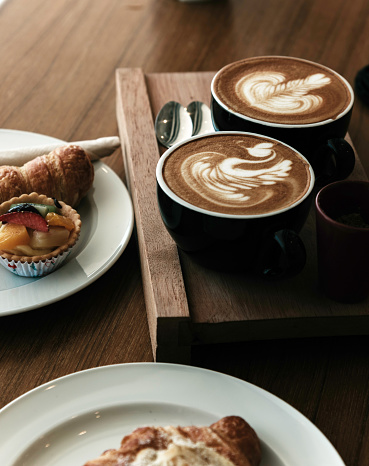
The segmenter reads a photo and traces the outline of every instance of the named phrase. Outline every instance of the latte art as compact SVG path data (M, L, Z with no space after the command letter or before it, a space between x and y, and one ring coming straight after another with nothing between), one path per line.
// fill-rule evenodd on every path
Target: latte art
M164 162L163 169L163 179L172 192L190 204L214 212L235 215L257 215L279 211L292 205L304 196L310 187L311 178L308 163L294 150L277 141L249 134L219 133L215 135L194 139L173 150Z
M184 180L191 189L199 192L201 196L218 205L220 210L228 206L243 205L246 201L250 207L264 202L272 196L272 191L265 189L258 195L251 191L272 185L288 176L292 165L292 160L275 160L277 156L272 143L260 143L252 148L244 148L253 159L249 160L239 157L227 157L224 153L208 152L198 153L187 158L182 164L181 171ZM258 168L259 163L264 163L262 168ZM263 160L256 159L263 156ZM273 165L268 163L274 160Z
M263 111L278 114L289 114L304 113L316 110L324 104L324 100L321 96L312 94L313 90L318 89L330 83L331 79L327 76L321 73L317 73L300 79L288 80L285 74L279 73L256 72L242 78L236 85L236 93L248 103L251 107L255 107Z
M303 125L334 120L349 110L353 103L353 95L350 85L338 74L326 67L306 60L288 57L269 56L246 59L228 65L221 69L215 76L212 83L212 94L219 104L227 110L261 122L286 125Z

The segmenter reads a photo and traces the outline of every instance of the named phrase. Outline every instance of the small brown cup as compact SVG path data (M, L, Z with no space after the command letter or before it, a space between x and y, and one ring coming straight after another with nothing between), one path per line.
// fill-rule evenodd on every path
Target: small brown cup
M316 197L317 248L319 285L322 291L329 297L337 301L352 303L364 300L369 295L369 182L363 181L349 181L345 180L330 184L320 190Z

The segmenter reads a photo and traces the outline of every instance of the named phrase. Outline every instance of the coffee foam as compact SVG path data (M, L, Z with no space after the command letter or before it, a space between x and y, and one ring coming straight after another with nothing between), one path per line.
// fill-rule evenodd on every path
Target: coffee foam
M311 176L308 162L293 149L274 140L251 134L215 133L214 135L193 139L177 148L166 158L162 169L163 179L172 192L188 203L202 209L223 214L238 215L263 215L288 208L303 198L311 187Z
M260 121L278 124L312 124L336 118L347 110L352 104L352 94L348 84L337 74L324 66L300 59L285 57L257 57L236 62L226 66L216 74L212 84L213 93L219 102L235 112Z

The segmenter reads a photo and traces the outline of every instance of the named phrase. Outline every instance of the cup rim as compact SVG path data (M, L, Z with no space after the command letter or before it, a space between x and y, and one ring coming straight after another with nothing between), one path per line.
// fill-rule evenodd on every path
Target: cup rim
M330 183L319 190L315 197L315 204L316 210L324 219L326 221L334 225L343 229L349 230L362 231L369 231L369 229L364 227L359 227L351 225L347 225L334 219L324 211L322 207L320 202L322 197L326 192L336 188L336 187L346 185L346 186L353 185L366 185L369 189L369 180L349 180L341 180Z
M291 146L279 140L256 133L237 131L219 131L191 137L177 143L165 151L160 157L156 167L156 180L161 189L173 200L183 206L189 209L200 213L219 218L240 219L259 219L274 216L285 212L297 206L307 199L314 188L315 182L315 175L312 167L309 161L298 151ZM222 135L245 135L254 136L277 142L286 146L296 153L308 164L310 176L310 185L306 192L302 197L292 204L282 209L276 211L259 214L230 214L217 212L204 209L186 201L174 193L165 182L162 173L164 163L171 153L179 147L193 140L210 137L217 137Z
M322 126L331 123L340 119L352 110L354 102L354 93L351 85L344 77L334 70L322 64L301 58L289 56L277 55L262 55L260 56L245 58L226 65L216 72L211 82L211 95L214 99L223 109L242 119L258 124L270 127L285 128L306 128ZM347 87L351 96L350 102L346 109L342 112L334 119L332 118L313 123L299 124L289 124L268 122L250 117L237 112L228 107L228 106L219 99L214 90L214 85L216 77L226 68L236 63L245 62L252 59L256 59L258 58L280 58L300 61L319 66L328 70L339 78Z

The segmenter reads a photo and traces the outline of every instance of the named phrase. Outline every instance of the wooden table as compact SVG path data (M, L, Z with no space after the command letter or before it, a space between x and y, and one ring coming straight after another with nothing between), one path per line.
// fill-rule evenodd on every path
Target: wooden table
M339 2L331 0L266 0L262 2L230 0L190 3L173 0L34 0L7 0L0 5L0 127L42 133L68 141L90 139L117 134L115 73L117 68L141 68L146 73L198 72L213 71L232 61L249 56L274 54L298 56L320 62L338 71L353 85L356 72L369 63L369 11L366 0ZM58 377L92 367L129 362L153 361L135 233L123 255L111 269L91 286L57 303L28 312L0 318L0 408L34 387ZM329 438L348 466L369 466L369 337L364 335L258 341L193 346L191 365L215 370L241 378L267 390L289 403L310 419ZM350 135L367 173L369 169L367 150L369 143L369 109L357 99L350 128ZM125 181L122 154L119 150L105 161Z

